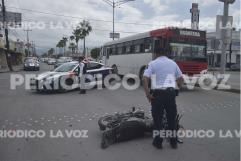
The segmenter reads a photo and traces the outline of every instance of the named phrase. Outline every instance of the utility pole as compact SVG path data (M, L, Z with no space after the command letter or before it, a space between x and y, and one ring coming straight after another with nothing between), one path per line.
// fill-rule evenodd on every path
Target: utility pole
M228 31L227 26L229 11L229 4L232 4L236 1L234 0L219 0L219 1L224 3L224 7L222 23L222 29L221 36L222 44L222 48L221 63L220 74L224 74L226 69L226 54L227 48L230 43L230 40L228 38Z
M30 55L30 45L31 45L29 41L29 32L33 30L27 29L25 30L24 30L27 34L27 46L28 50L27 57L31 56Z
M32 56L35 56L34 49L34 41L31 41L31 46L32 52Z
M111 0L103 0L103 1L112 7L113 11L113 30L112 37L114 41L115 39L115 8L120 6L128 2L134 1L136 0L117 0L119 1Z
M8 26L6 19L6 11L5 4L4 0L2 0L2 7L3 23L3 27L5 30L6 47L6 49L5 53L8 67L10 71L13 71L11 61L11 54L9 52L9 45L8 32L8 28L7 24Z

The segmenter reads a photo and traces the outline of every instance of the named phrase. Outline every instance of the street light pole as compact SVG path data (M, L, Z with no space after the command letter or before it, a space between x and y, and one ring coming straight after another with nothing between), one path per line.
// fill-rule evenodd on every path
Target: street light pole
M222 48L221 63L220 74L224 74L226 69L226 54L227 48L230 43L228 39L227 40L228 35L228 31L227 26L229 11L229 4L231 4L235 2L235 0L219 0L219 1L224 3L224 8L222 22L222 29L221 36L222 44Z
M29 36L29 32L33 30L27 29L23 31L26 31L27 35L27 45L28 51L27 55L29 58L30 54L30 47Z
M115 39L115 8L124 4L128 2L134 1L136 0L118 0L120 1L111 0L113 1L109 0L103 0L103 1L112 7L113 11L113 31L112 36L114 41Z
M115 4L114 0L113 1L113 41L115 39L114 35L115 31Z

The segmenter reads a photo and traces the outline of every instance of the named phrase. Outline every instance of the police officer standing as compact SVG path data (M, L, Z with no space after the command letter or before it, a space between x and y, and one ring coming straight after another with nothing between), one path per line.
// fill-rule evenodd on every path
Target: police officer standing
M155 53L157 58L153 61L150 62L147 68L144 73L144 87L147 99L148 99L152 106L152 115L154 123L153 140L153 146L161 150L162 146L163 138L159 135L154 135L155 132L159 132L163 130L163 126L162 122L164 110L166 111L168 124L168 130L175 132L176 128L176 118L177 114L176 99L176 86L180 87L182 85L183 81L182 73L180 69L176 63L165 55L163 50L159 50ZM177 137L170 137L170 144L172 148L177 149ZM151 82L151 90L149 85Z
M80 80L80 94L86 94L85 83L85 75L87 72L86 68L86 64L84 62L84 57L80 56L82 57L79 57L79 63L78 72Z

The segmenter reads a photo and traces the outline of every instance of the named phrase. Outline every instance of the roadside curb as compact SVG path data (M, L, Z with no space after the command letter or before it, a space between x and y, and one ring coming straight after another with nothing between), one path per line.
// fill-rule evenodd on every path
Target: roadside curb
M216 89L214 90L220 91L233 93L240 94L240 89L232 89L224 90Z

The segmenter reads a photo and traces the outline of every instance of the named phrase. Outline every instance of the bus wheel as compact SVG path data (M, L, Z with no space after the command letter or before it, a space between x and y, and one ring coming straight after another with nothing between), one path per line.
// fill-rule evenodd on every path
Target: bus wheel
M113 70L113 74L118 74L118 69L116 65L114 65L112 66Z

